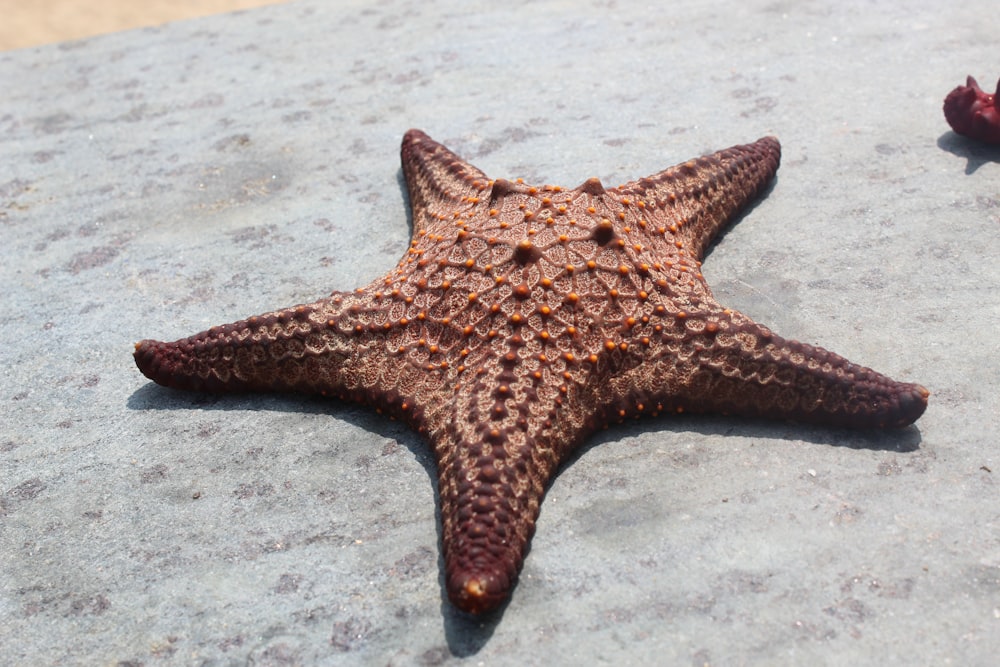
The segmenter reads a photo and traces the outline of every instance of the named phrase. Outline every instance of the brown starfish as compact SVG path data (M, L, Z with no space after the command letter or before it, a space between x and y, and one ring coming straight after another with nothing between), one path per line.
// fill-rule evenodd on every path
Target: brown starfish
M363 288L223 326L171 343L144 340L135 346L135 361L146 377L172 388L213 392L270 390L315 393L362 402L404 420L430 440L437 460L448 598L472 614L492 610L506 601L517 579L547 485L560 464L594 429L634 416L707 411L863 428L900 427L914 422L925 410L929 392L919 385L900 383L817 347L785 340L743 315L717 304L699 269L708 243L771 181L781 158L778 140L769 137L702 157L611 190L592 178L573 190L490 178L418 130L410 130L402 141L402 163L413 211L413 241L395 269Z

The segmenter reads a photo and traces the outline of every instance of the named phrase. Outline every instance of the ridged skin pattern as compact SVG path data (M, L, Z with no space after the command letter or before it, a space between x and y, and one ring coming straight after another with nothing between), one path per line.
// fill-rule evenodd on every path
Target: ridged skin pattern
M700 259L713 237L768 185L779 165L780 147L773 137L704 156L612 190L592 178L574 190L489 178L417 129L403 137L402 162L413 209L413 238L397 267L364 288L220 327L171 343L143 340L135 348L135 361L145 376L165 386L198 391L291 391L322 394L365 403L409 423L430 440L437 458L448 598L461 609L478 614L501 606L515 585L547 485L562 461L595 429L633 416L706 411L863 428L900 427L914 422L925 409L928 392L918 385L900 383L822 349L780 338L743 315L716 303L700 271Z

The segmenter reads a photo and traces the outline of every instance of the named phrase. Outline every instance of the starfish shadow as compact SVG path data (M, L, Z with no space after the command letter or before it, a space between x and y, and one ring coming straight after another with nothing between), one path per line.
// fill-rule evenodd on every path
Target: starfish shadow
M987 163L995 163L1000 164L1000 145L993 145L965 137L954 132L949 131L942 134L937 141L938 147L966 160L965 174L972 175L978 168Z
M457 609L448 601L444 591L444 562L441 556L440 564L442 599L442 611L446 643L452 656L460 658L466 658L475 655L486 645L501 621L511 599L506 600L500 607L480 617L476 617ZM439 540L441 530L439 521Z
M914 425L897 431L873 432L820 427L784 422L713 415L688 415L637 420L612 426L591 436L560 468L557 476L574 464L594 447L631 436L660 437L677 442L691 434L702 437L739 435L748 438L796 441L860 449L906 453L919 450L920 432ZM370 409L337 400L289 394L258 394L224 395L178 392L150 383L139 388L128 398L127 407L136 410L259 410L291 413L326 414L406 446L427 474L434 490L437 543L441 544L441 513L436 465L430 447L423 438L401 423L386 420ZM486 616L476 617L456 609L447 599L445 581L446 575L443 555L439 548L437 557L441 613L449 651L455 657L468 657L476 654L486 645L501 622L510 600Z
M325 414L389 440L395 440L409 449L437 488L436 464L431 450L424 439L402 422L386 419L370 408L335 399L318 396L287 393L214 394L195 392L181 392L150 383L138 389L128 398L127 407L134 410L188 410L195 409L229 411L245 410L306 414Z
M413 209L405 177L404 171L400 168L396 174L397 185L400 191L400 195L406 217L406 223L407 239L412 238L414 222L413 221Z
M386 439L393 440L407 448L424 470L432 486L435 499L435 526L438 546L442 541L442 524L436 464L430 447L426 440L401 422L386 420L371 409L342 401L315 396L276 393L216 394L177 391L149 383L134 391L127 401L127 408L134 410L153 410L262 411L316 415L325 414ZM482 617L475 617L457 609L447 600L444 554L437 548L438 589L440 593L440 606L449 650L456 656L474 655L486 644L501 621L509 600L492 613Z
M827 428L787 422L713 415L693 414L653 419L639 419L610 427L592 435L560 467L553 480L587 454L592 448L624 439L630 436L643 436L647 439L661 437L677 444L690 434L702 437L739 435L749 439L764 439L794 441L831 446L905 453L917 451L921 440L919 431L914 425L895 431L872 432L838 428ZM458 610L449 603L445 593L445 574L443 557L439 554L442 617L449 649L455 657L468 657L476 654L488 641L500 623L510 600L496 610L484 616L474 617ZM437 510L439 542L441 538L440 506ZM531 554L529 545L525 560Z
M707 262L715 248L724 242L727 233L741 223L746 218L752 217L754 211L768 200L769 196L779 183L780 175L775 175L762 189L758 198L750 202L724 227L720 229L718 234L714 237L705 249L701 261L703 263Z
M264 411L315 415L325 414L405 446L424 470L430 481L435 499L435 526L438 546L443 540L437 470L432 451L425 439L401 422L386 420L371 409L342 401L315 396L276 393L216 394L193 392L180 392L149 383L134 391L127 401L127 408L134 410L175 410ZM445 563L441 549L437 549L438 589L440 593L440 604L447 644L452 655L464 657L475 654L484 647L501 621L509 599L497 610L482 617L475 617L457 609L447 600Z
M780 440L858 449L904 453L918 451L921 439L919 429L912 425L898 430L872 431L820 426L774 420L706 414L669 415L652 420L637 420L631 423L625 423L593 436L575 452L568 464L593 447L605 442L616 441L630 435L648 434L648 438L662 433L664 437L680 438L687 434L693 434L699 437L724 436L740 436L751 439Z

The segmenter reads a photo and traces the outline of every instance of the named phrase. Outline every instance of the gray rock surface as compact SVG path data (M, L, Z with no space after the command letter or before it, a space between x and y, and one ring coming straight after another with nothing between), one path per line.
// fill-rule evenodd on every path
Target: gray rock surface
M0 654L6 664L234 665L329 664L644 664L721 665L992 664L1000 653L1000 450L997 437L1000 304L1000 152L952 135L940 113L943 96L972 73L987 87L998 76L993 3L828 3L440 2L302 2L0 55L0 216L4 317L0 323L0 629ZM638 421L597 434L552 485L519 586L504 614L483 621L464 618L443 601L432 460L418 435L359 406L286 396L217 397L171 391L147 383L131 362L132 343L142 338L174 339L228 321L364 284L392 267L408 243L407 208L398 162L399 140L408 127L421 127L492 175L574 186L592 175L612 186L702 153L774 133L784 142L783 164L773 191L714 249L704 269L719 298L789 337L820 345L932 392L929 410L916 426L897 433L865 434L713 416Z

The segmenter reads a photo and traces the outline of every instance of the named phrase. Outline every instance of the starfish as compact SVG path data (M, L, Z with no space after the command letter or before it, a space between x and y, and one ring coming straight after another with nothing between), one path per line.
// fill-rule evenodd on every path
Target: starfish
M996 94L988 94L980 88L975 78L969 75L965 86L958 86L949 93L944 101L943 110L947 121L955 132L990 144L1000 144L1000 80L998 80Z
M447 595L455 606L474 615L498 608L507 600L519 575L547 485L563 461L596 429L636 416L686 412L716 412L858 428L893 428L912 424L925 410L929 391L916 384L901 383L817 347L787 340L715 300L701 272L701 260L713 238L768 186L778 167L781 147L773 136L719 151L610 190L593 177L574 189L490 178L420 131L411 129L402 140L401 158L412 209L412 241L395 269L362 288L222 326L170 343L144 340L135 345L134 361L149 379L172 388L213 392L283 391L317 394L364 403L407 423L429 440L437 462Z

